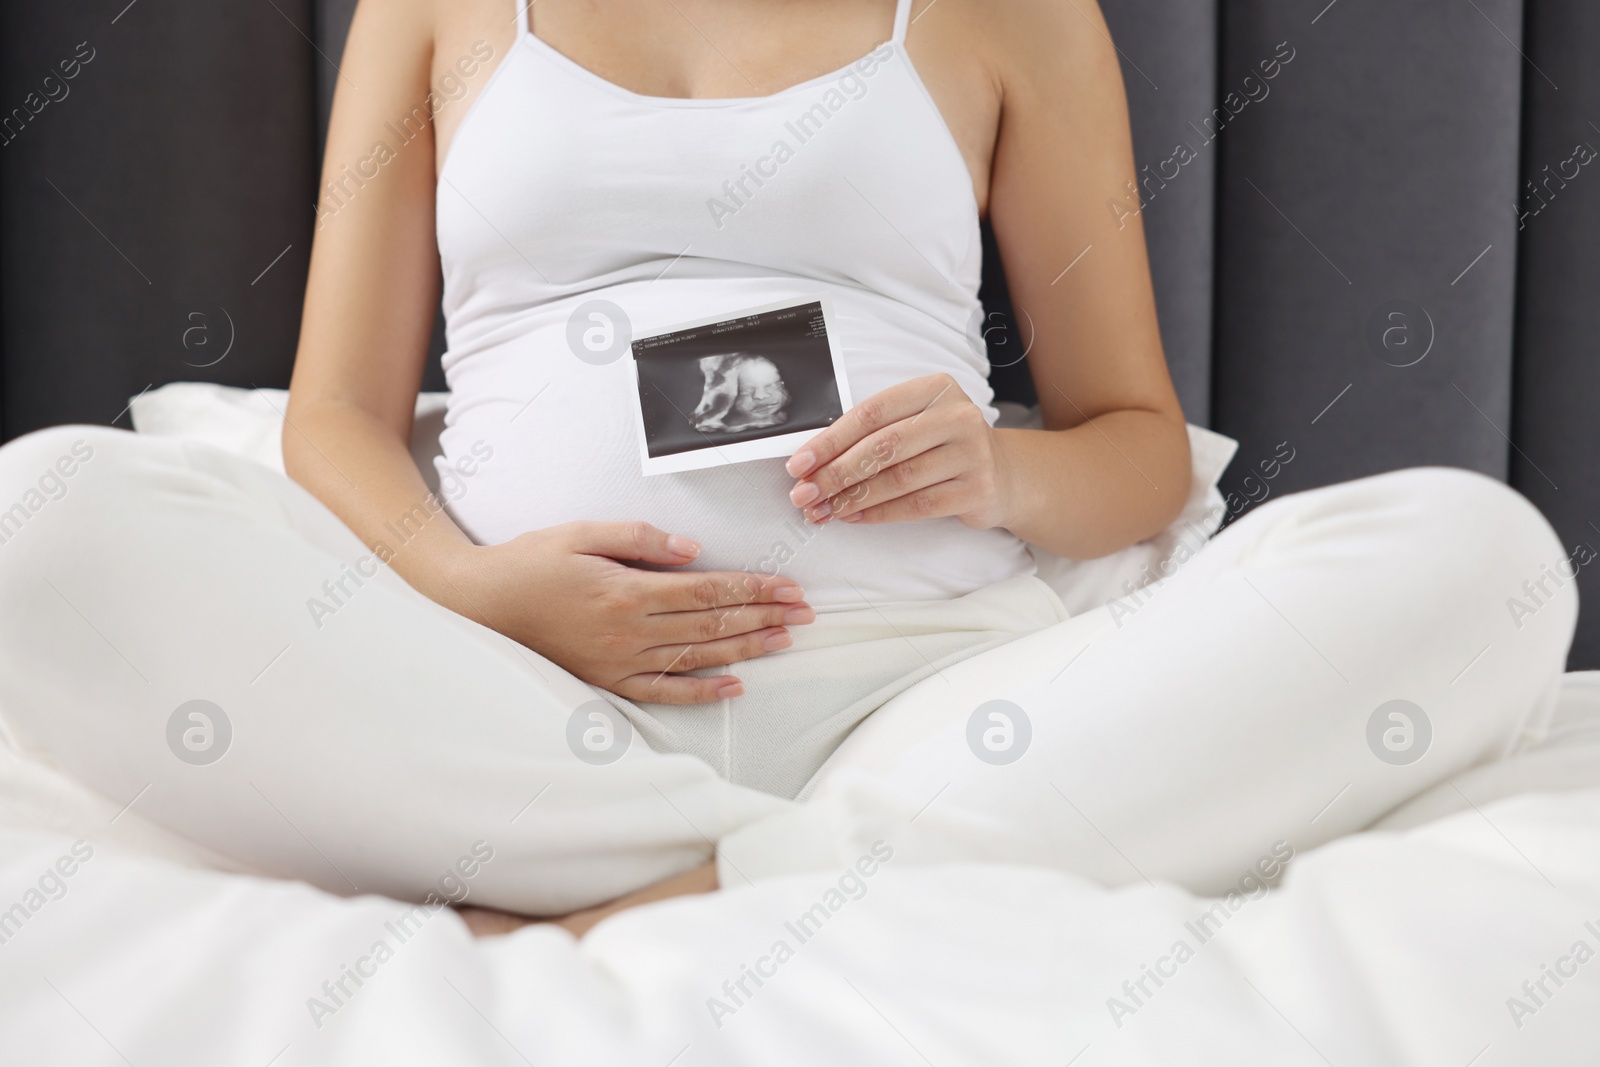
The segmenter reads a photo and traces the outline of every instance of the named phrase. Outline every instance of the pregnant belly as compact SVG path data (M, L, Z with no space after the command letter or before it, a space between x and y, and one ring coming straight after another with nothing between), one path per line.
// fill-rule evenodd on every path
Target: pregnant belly
M554 440L540 447L532 434L514 443L480 436L466 447L475 473L453 479L442 490L451 515L478 544L502 543L527 531L579 520L616 521L642 520L668 532L692 537L705 547L692 569L782 574L800 583L817 609L858 608L871 604L956 597L1020 573L1031 573L1032 563L1021 540L1002 530L973 531L954 518L879 525L833 523L808 525L786 496L793 483L780 460L765 460L706 470L644 477L639 472L636 446L620 452L564 447Z
M787 497L793 484L780 459L759 460L688 472L643 475L633 396L633 371L626 357L602 366L581 362L566 351L563 309L551 308L485 345L460 347L445 358L452 395L439 462L443 497L451 515L478 544L502 543L528 531L572 521L642 521L701 542L705 549L693 569L780 573L800 583L816 608L861 608L866 604L957 597L1034 568L1024 543L1005 530L972 530L954 518L907 523L807 525ZM986 382L957 337L953 343L924 322L895 323L893 312L859 306L860 297L845 292L835 298L841 322L831 323L855 400L919 374L948 370L980 404L990 399ZM755 306L772 294L752 293L742 306ZM685 309L662 325L705 312Z

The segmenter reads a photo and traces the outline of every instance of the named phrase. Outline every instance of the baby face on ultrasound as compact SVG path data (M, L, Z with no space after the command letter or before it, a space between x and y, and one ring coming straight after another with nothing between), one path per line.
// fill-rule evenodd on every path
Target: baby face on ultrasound
M726 353L700 358L699 366L704 378L702 397L693 414L695 428L702 432L713 430L735 431L780 425L787 420L787 408L790 397L776 365L765 357L744 353Z

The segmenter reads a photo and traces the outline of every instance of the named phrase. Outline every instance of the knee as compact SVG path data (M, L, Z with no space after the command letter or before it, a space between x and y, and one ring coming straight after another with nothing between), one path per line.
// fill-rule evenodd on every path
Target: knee
M1521 563L1565 557L1558 535L1541 511L1528 499L1502 481L1471 470L1448 467L1421 467L1396 471L1371 479L1402 513L1415 517L1410 524L1418 535L1432 539L1439 548L1448 543L1460 545L1489 559Z
M1561 551L1558 536L1540 511L1521 494L1500 481L1474 471L1448 467L1414 467L1335 484L1284 498L1280 503L1292 529L1329 524L1346 535L1374 544L1380 539L1392 551L1423 552L1432 557L1550 558Z
M140 439L130 432L101 426L65 425L40 430L15 439L0 449L0 545L11 545L28 528L49 524L47 516L61 507L60 502L85 491L81 488L90 477L84 472L104 468L115 463L115 458ZM10 555L20 551L13 546Z
M1438 581L1479 585L1489 581L1515 586L1547 565L1552 569L1569 558L1553 528L1538 508L1511 487L1488 476L1460 468L1422 467L1399 470L1313 490L1282 501L1290 532L1320 530L1393 562L1405 561L1409 569L1436 577Z
M30 485L47 495L63 491L54 487L54 480L72 479L84 468L135 445L142 439L130 431L97 425L68 424L44 428L21 436L0 447L0 494L0 500L8 500L25 492Z
M1416 549L1446 563L1442 579L1494 591L1498 597L1509 597L1508 606L1521 597L1541 611L1547 604L1554 609L1551 614L1565 623L1552 632L1571 631L1577 616L1576 570L1595 559L1585 545L1569 551L1543 513L1523 495L1499 480L1459 468L1429 467L1399 471L1378 477L1396 508L1411 520L1403 524Z
M17 505L35 513L47 503L65 496L82 469L104 450L104 436L127 433L102 427L78 425L63 425L36 431L13 440L0 449L0 508L15 511Z

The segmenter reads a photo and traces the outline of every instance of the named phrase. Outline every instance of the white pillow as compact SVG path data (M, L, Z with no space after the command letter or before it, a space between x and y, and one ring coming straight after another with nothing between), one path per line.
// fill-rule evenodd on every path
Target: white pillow
M1040 575L1061 597L1070 614L1077 615L1128 594L1149 583L1171 575L1199 549L1220 526L1226 514L1225 501L1216 484L1238 449L1238 441L1190 423L1188 429L1192 466L1189 497L1176 520L1157 536L1106 556L1090 560L1067 560L1030 544ZM1042 420L1037 409L1000 401L998 427L1039 428Z
M1175 522L1156 537L1099 559L1080 561L1064 559L1032 546L1040 577L1058 592L1070 613L1077 615L1126 594L1176 569L1216 531L1225 515L1224 500L1216 484L1238 447L1234 440L1191 424L1188 429L1193 462L1189 500ZM206 383L176 382L142 394L131 401L133 426L140 433L205 442L251 459L282 473L281 434L288 393L274 389L245 389ZM447 393L422 393L418 396L410 450L431 491L439 488L432 458L440 454L438 439L443 424ZM1002 401L998 426L1036 427L1040 424L1037 410Z
M253 460L284 474L281 440L288 394L286 390L238 388L208 383L176 382L146 392L130 401L131 418L136 432L157 436L179 438L206 443ZM437 440L443 428L447 393L420 393L416 403L410 450L431 492L438 492L438 476L432 461L440 452Z

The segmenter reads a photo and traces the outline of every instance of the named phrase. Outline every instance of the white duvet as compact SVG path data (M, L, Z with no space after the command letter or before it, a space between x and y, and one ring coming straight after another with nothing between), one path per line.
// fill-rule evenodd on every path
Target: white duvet
M533 926L508 937L474 940L456 915L377 897L342 899L305 885L256 877L0 744L0 1064L286 1066L320 1064L932 1065L1299 1064L1303 1065L1600 1065L1600 673L1568 675L1547 741L1515 758L1458 776L1392 813L1373 829L1296 856L1286 845L1241 876L1237 893L1211 901L1162 884L1112 891L1056 871L992 865L916 867L885 844L837 872L789 877L624 912L577 942L557 928ZM195 407L214 408L216 389L168 386L134 404L141 431L198 436L271 462L277 439L276 408L241 420L248 398L225 396L233 415L197 427ZM1217 479L1233 443L1202 438L1189 520L1214 527ZM1141 561L1127 553L1095 571L1071 574L1075 588L1113 596ZM425 459L436 420L421 419L416 447Z
M476 942L457 917L375 897L342 900L306 886L205 868L203 860L46 769L9 758L0 782L0 1027L0 1062L7 1065L612 1064L677 1067L705 1064L1074 1064L1589 1065L1600 1063L1600 674L1569 675L1550 739L1514 760L1464 774L1394 813L1376 828L1295 857L1262 857L1266 878L1242 877L1240 893L1206 901L1164 884L1109 891L1058 872L989 865L899 867L887 845L839 873L791 877L621 913L579 942L549 926Z

